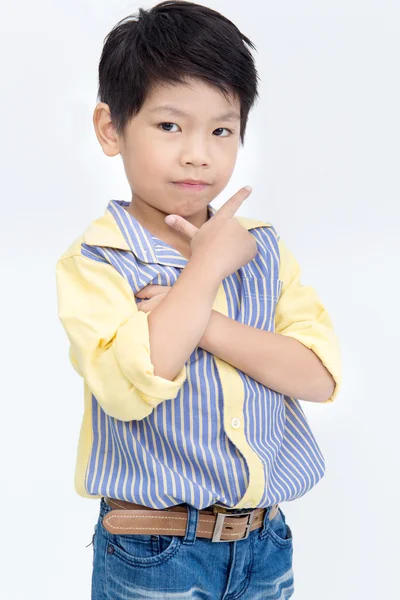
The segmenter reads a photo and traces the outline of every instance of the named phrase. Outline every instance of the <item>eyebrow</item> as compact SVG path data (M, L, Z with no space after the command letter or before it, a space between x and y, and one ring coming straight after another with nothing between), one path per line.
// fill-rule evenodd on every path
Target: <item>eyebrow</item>
M171 105L161 105L163 106L158 106L154 108L149 111L150 113L159 112L167 112L174 115L182 117L189 117L189 114ZM231 110L219 116L210 120L217 121L224 121L229 120L240 119L240 115L234 110Z

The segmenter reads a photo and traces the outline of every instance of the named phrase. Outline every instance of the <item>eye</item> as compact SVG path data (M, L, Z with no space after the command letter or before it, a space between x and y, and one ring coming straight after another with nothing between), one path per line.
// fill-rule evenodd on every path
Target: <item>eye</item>
M165 125L170 126L176 125L177 124L166 122L162 122L164 123L160 123L158 126L158 127L163 126ZM163 129L163 131L169 131L171 130L167 130Z
M233 134L233 131L229 129L225 128L219 128L214 131L217 131L224 130L224 129L230 133L231 134ZM226 137L228 136L224 136L219 135L219 136L216 137Z

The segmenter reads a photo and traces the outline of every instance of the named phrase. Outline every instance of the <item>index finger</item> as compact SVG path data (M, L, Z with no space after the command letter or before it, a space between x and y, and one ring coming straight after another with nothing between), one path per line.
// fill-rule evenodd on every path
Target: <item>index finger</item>
M227 201L221 207L217 212L215 216L219 215L225 217L233 217L246 198L249 196L252 191L251 186L246 186L242 188Z

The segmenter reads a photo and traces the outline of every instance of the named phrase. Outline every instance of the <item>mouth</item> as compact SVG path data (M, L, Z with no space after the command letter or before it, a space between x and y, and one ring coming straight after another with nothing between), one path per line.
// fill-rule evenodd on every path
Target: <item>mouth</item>
M189 190L198 191L203 190L210 184L203 182L197 182L183 181L179 181L177 182L173 182L173 184L179 188Z

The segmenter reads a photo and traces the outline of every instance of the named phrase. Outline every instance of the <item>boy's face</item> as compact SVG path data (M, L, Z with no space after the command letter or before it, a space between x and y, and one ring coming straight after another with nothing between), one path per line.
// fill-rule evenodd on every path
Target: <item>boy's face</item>
M228 102L219 90L199 80L190 80L190 87L182 85L166 86L158 85L147 98L138 114L129 122L123 136L118 136L111 125L108 106L102 102L96 106L94 118L96 133L105 153L110 156L121 154L125 170L132 192L131 210L134 215L142 219L142 224L146 227L146 221L162 228L169 228L163 221L166 214L179 214L199 228L207 219L207 205L225 188L231 177L236 162L240 138L240 100L233 98ZM204 180L208 184L203 190L186 189L174 183L186 179ZM163 105L169 105L187 114L187 116L181 116L166 110L156 109ZM236 116L222 117L232 111Z

